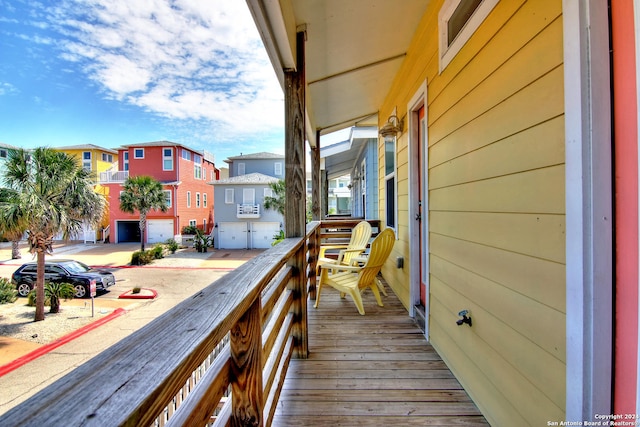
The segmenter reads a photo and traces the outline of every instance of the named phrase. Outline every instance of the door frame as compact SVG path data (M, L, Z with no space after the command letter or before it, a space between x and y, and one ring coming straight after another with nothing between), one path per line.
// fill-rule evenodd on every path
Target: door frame
M429 280L429 265L428 258L429 250L428 233L429 228L428 177L428 166L422 174L422 197L420 197L416 171L420 164L417 153L419 153L419 130L420 122L417 111L424 106L424 120L427 121L428 114L426 101L427 97L427 83L425 79L407 104L409 135L408 149L409 159L409 231L410 277L410 296L409 313L414 319L417 315L415 307L420 303L420 256L420 252L426 256L423 272L425 276L426 294L424 321L424 331L426 339L429 340L429 315L430 311L429 302L430 285ZM413 219L418 211L418 201L422 198L422 222L425 233L421 241L420 236L421 231L418 222ZM427 126L425 126L423 138L424 142L422 165L428 165L428 137ZM422 252L419 248L420 241L424 242Z

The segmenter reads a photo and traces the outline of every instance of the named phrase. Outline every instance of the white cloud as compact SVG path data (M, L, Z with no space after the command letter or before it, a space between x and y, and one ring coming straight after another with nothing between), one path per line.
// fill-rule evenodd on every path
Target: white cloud
M6 95L15 94L19 92L17 88L13 85L9 83L5 82L0 82L0 96Z
M56 44L62 49L61 58L81 66L83 72L99 86L107 98L126 102L169 119L209 122L207 127L227 136L264 133L283 128L283 96L244 1L236 0L148 0L143 2L126 0L65 0L49 10L49 23L61 37Z

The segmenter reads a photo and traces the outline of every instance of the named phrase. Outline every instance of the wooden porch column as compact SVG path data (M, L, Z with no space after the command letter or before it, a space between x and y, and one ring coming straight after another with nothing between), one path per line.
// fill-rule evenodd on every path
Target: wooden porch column
M320 197L320 131L316 131L316 146L311 149L312 182L312 220L317 221L321 220Z
M306 236L306 199L305 146L305 46L305 32L297 32L297 69L285 71L285 160L286 164L285 183L286 192L285 205L285 234L286 238ZM306 244L293 256L287 264L293 268L293 275L289 286L294 292L294 302L291 309L294 315L293 335L294 339L294 357L303 358L308 357L307 312L306 271Z
M264 401L262 379L262 349L261 310L260 300L258 297L252 306L230 331L231 368L232 378L231 384L233 396L232 403L232 413L230 422L231 426L254 426L259 427L263 426L263 415Z

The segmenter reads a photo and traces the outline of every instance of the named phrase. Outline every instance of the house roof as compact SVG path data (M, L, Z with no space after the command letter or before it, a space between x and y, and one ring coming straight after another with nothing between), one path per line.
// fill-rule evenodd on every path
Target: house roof
M117 154L117 150L106 148L92 144L80 144L78 145L65 146L57 147L53 147L53 149L58 150L97 150L102 151L113 154Z
M215 158L213 154L205 150L198 150L185 145L180 143L169 141L163 140L161 141L156 141L135 143L123 145L119 148L122 149L133 147L157 147L155 146L165 147L172 146L184 148L191 151L202 155L205 160L215 164Z
M230 157L224 161L228 163L237 160L245 160L252 159L250 160L269 159L284 159L284 155L280 154L265 152L257 152L259 153L243 154L236 156Z
M210 182L210 184L216 185L225 184L269 184L274 183L280 180L277 178L259 173L250 173L252 174L247 174L233 177Z
M294 70L298 68L296 60L296 31L305 30L306 120L307 137L311 146L316 147L316 129L322 135L352 126L378 126L378 111L390 89L404 59L412 39L427 8L433 0L404 0L400 1L380 0L328 0L324 1L292 0L269 1L265 0L247 0L251 12L275 71L283 89L285 70Z
M372 140L377 141L378 132L376 127L353 127L350 133L349 139L321 148L320 155L324 160L324 167L327 172L327 178L332 179L349 174L354 166L355 162L363 149L366 142Z

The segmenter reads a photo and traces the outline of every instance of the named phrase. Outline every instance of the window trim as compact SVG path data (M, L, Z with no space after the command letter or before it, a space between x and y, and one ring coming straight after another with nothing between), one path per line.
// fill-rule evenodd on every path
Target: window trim
M144 159L145 157L145 152L144 148L135 148L133 149L134 155L134 159ZM141 154L139 157L138 152L138 150Z
M237 174L238 176L245 175L246 173L246 163L242 162L243 163L238 163L237 168Z
M187 197L187 208L190 208L191 206L191 191L187 191L186 195Z
M201 196L199 192L197 192L195 193L196 197L196 208L200 208L201 206Z
M166 194L168 194L168 198L166 197L164 198L168 199L167 206L169 208L173 207L172 206L172 191L170 190L164 190L162 191Z
M282 164L281 162L278 162L274 163L274 175L279 176L283 175L282 174Z
M226 188L225 191L225 204L234 204L235 193L233 188Z
M163 171L173 171L174 169L174 150L170 147L163 147L162 150L162 163ZM172 162L170 168L167 168L165 162L167 162L168 161ZM166 154L165 150L169 150L170 154L170 156L166 156Z
M458 6L464 0L446 0L439 11L438 19L439 57L439 71L441 74L449 64L485 20L489 14L500 0L483 0L462 28L451 44L448 44L448 22Z
M398 220L397 186L397 138L395 137L388 137L383 139L384 145L385 162L383 172L384 170L385 196L385 225L395 231L397 230ZM387 174L387 143L393 143L393 161L392 170ZM393 199L393 206L389 207L389 183L392 179L394 201ZM391 223L389 220L389 216L390 208L392 208L393 220Z

